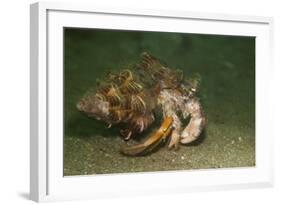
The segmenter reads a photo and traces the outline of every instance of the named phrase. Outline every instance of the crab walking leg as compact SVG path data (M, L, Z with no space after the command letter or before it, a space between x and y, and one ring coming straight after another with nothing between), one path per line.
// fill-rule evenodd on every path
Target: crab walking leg
M180 139L181 123L181 122L178 116L174 113L171 115L169 116L172 116L173 120L173 126L172 124L173 129L171 135L168 147L169 149L173 148L177 149L179 144Z
M182 131L181 138L180 142L183 144L186 144L191 142L197 139L201 133L205 125L205 117L203 111L199 102L198 99L190 99L185 105L185 110L182 111L189 114L190 114L191 119L187 127Z
M167 138L170 133L172 129L173 118L171 117L166 117L158 130L155 132L142 143L141 144L133 145L130 146L126 145L121 148L121 152L126 155L134 156L139 155L145 154L151 151L156 147L164 140Z
M168 147L169 149L173 148L177 149L179 144L180 139L181 123L181 122L175 111L176 110L175 105L172 101L167 101L169 102L164 103L163 107L163 111L164 117L168 116L172 117L173 121L173 126L172 124L173 129L171 135Z

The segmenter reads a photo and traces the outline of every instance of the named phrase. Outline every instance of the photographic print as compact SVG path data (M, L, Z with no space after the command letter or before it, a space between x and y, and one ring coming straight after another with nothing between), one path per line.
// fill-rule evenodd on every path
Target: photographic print
M64 176L144 172L249 167L255 166L255 37L161 32L91 29L69 28L65 27L63 36L64 42L64 123L63 158Z

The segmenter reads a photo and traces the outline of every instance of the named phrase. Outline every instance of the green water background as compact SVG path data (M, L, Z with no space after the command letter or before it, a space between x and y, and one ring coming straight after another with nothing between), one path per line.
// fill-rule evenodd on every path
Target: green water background
M146 171L158 171L229 167L246 167L255 165L255 37L250 37L188 34L150 32L95 30L65 28L64 33L64 175L78 175L104 173L116 173ZM201 83L199 96L207 118L207 125L204 132L200 137L198 141L188 146L182 146L178 151L168 150L164 146L151 155L140 157L129 157L121 155L119 151L120 146L123 142L119 136L118 127L107 129L104 124L88 118L77 111L75 105L86 91L91 87L96 86L96 79L102 79L108 71L116 71L129 64L138 62L140 54L144 51L150 53L160 59L172 68L183 70L185 78L199 72L201 79Z

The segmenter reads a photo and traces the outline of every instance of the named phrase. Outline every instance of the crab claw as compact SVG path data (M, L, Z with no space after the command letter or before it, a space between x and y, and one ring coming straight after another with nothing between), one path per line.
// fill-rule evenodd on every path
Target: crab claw
M121 149L121 151L123 154L131 156L142 155L146 154L151 151L155 148L162 142L164 141L171 132L172 129L173 119L172 117L166 117L158 130L149 137L142 143L134 145L124 145Z

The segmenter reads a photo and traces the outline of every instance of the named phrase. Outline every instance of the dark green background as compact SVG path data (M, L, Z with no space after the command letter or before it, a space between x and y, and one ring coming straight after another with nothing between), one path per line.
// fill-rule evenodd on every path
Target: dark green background
M249 37L189 34L132 31L94 30L65 28L64 33L64 175L77 175L101 173L110 173L148 171L174 170L203 168L255 166L255 37ZM85 92L91 87L95 87L97 78L102 79L108 71L120 70L124 66L138 62L140 54L145 51L155 56L172 68L183 70L185 78L198 72L201 77L201 83L199 95L207 118L207 127L198 141L188 146L182 146L178 151L168 150L164 147L150 155L142 157L127 157L119 154L119 147L123 143L116 128L107 129L104 124L88 118L77 111L75 105Z

